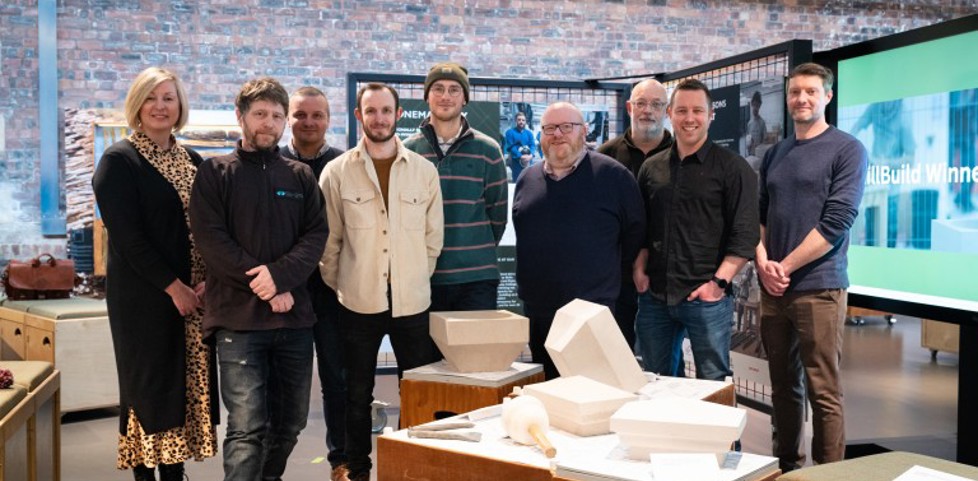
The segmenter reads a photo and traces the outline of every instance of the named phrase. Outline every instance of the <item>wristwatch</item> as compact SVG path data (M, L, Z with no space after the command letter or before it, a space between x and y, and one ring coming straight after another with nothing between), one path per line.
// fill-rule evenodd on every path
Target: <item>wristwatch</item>
M726 290L727 289L729 285L729 281L726 280L715 276L710 280L713 282L719 287L722 289Z

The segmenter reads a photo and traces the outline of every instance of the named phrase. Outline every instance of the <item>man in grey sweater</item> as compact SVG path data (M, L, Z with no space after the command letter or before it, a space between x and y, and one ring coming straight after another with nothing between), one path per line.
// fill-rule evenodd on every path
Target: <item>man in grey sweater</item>
M788 78L787 106L794 123L795 135L780 142L766 153L760 172L760 207L761 241L756 252L758 276L763 287L761 321L762 342L768 355L772 387L774 438L773 450L784 472L799 468L806 462L802 441L806 384L813 411L812 457L816 464L843 460L845 448L843 403L839 371L842 349L842 331L846 312L848 279L846 271L850 229L857 215L865 182L868 160L867 151L857 139L829 125L824 116L826 105L831 101L834 76L831 71L817 64L807 63L795 68Z

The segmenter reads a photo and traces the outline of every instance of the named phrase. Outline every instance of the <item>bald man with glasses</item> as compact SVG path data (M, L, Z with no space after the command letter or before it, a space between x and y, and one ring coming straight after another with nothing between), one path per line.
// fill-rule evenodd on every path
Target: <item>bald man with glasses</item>
M666 90L661 83L653 79L646 79L634 85L629 99L626 103L626 109L630 122L630 127L621 135L610 140L599 147L597 151L616 159L631 171L634 177L638 178L638 172L645 160L662 151L668 150L673 145L673 136L664 126L668 101ZM616 306L615 318L629 345L634 349L636 341L635 322L638 306L638 295L629 268L623 274L621 291ZM681 357L681 348L675 354Z
M516 276L519 295L524 304L524 312L530 320L530 346L534 362L543 364L547 380L560 376L544 347L556 311L576 297L607 306L614 313L619 293L623 269L629 270L643 242L645 233L645 216L643 203L637 182L629 170L612 158L585 148L587 129L581 111L571 103L559 102L549 106L543 114L541 144L545 160L524 170L516 184L513 203L513 222L517 238L517 261Z

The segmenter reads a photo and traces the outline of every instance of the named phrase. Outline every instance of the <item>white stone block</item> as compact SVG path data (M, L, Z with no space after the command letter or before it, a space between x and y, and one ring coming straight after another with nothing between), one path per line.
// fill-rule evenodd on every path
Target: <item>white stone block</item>
M430 312L429 332L450 366L460 372L491 372L507 370L522 351L529 339L529 322L527 318L504 310L489 310L485 311L460 311Z
M634 393L644 386L648 381L609 309L605 306L578 299L575 299L556 312L545 346L561 376L571 376L580 375Z
M742 435L747 419L745 410L704 401L680 398L663 398L627 403L611 416L610 427L619 437L627 448L629 458L642 460L647 459L649 453L683 452L687 453L704 452L716 453L729 450L732 443Z
M551 425L568 432L582 436L590 436L610 433L609 423L611 415L627 402L638 399L637 395L582 376L570 376L525 386L522 393L534 396L542 402L549 416Z

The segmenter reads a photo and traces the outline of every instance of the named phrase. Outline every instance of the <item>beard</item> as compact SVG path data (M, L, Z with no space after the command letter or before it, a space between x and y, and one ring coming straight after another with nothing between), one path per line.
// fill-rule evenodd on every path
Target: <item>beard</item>
M657 137L663 133L664 127L661 121L660 122L644 121L640 127L635 123L633 123L633 136L636 136L640 138L653 138Z
M371 141L378 144L386 142L393 138L396 132L396 123L397 122L393 123L388 131L384 131L376 132L372 129L364 127L364 135Z
M268 132L255 132L243 128L242 133L248 144L256 151L273 151L277 145L282 136L282 132L280 132L276 135Z
M822 117L814 113L816 112L808 111L806 112L797 112L799 113L791 112L792 119L795 123L802 124L813 124Z
M549 145L545 151L546 155L546 160L556 165L561 166L565 164L568 166L572 164L580 154L584 144L579 145L569 142L554 144Z

